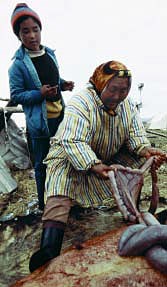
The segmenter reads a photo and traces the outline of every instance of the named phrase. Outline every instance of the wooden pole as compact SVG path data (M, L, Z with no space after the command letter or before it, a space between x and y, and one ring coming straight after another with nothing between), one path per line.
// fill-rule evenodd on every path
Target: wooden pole
M0 98L1 101L10 101L10 99L4 98Z
M11 107L6 107L8 106L4 107L0 107L0 112L4 112L15 113L22 113L23 111L22 107L16 107L18 106L13 107L15 106Z
M159 136L166 138L167 138L167 135L156 132L148 130L145 131L148 133L149 133Z

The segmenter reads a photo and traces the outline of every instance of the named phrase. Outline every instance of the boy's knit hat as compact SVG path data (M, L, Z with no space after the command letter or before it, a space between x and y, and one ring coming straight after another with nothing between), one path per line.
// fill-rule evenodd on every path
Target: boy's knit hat
M28 6L26 3L18 3L15 8L12 14L11 18L11 22L14 33L18 36L17 33L18 35L16 28L17 21L22 17L26 16L30 16L34 18L35 18L38 23L40 27L41 30L42 26L41 21L37 13L30 8Z

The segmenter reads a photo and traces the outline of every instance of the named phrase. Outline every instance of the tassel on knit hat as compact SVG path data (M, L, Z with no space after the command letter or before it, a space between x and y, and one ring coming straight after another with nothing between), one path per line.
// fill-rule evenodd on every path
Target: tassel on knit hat
M42 29L42 26L41 21L37 13L30 8L28 6L26 3L20 3L18 4L17 4L12 14L11 19L11 23L14 33L18 36L19 31L17 23L18 23L18 19L19 20L23 17L28 16L32 17L36 20L39 25L40 29Z

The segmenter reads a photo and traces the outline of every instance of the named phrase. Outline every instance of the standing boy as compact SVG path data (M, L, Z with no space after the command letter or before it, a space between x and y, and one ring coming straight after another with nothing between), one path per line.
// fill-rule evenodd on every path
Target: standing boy
M41 32L42 26L41 21L37 13L30 8L25 3L17 4L12 14L11 21L12 27L15 34L21 42L21 47L16 51L13 63L9 70L9 79L11 98L14 103L22 105L26 118L26 123L32 146L34 162L35 176L36 181L39 205L40 210L44 210L44 189L46 173L46 168L43 161L48 152L50 144L50 139L56 132L58 127L64 116L64 103L61 92L67 90L72 91L74 86L73 81L66 81L60 78L57 60L55 56L54 51L47 47L41 46Z

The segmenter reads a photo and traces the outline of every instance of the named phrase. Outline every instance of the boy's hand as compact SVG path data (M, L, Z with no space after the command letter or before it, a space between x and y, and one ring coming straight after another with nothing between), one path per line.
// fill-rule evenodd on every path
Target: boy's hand
M42 97L46 98L46 100L50 100L51 101L55 100L55 98L57 94L58 86L43 85L40 90L41 92Z
M74 82L72 81L65 81L62 85L62 91L72 91L74 87Z

